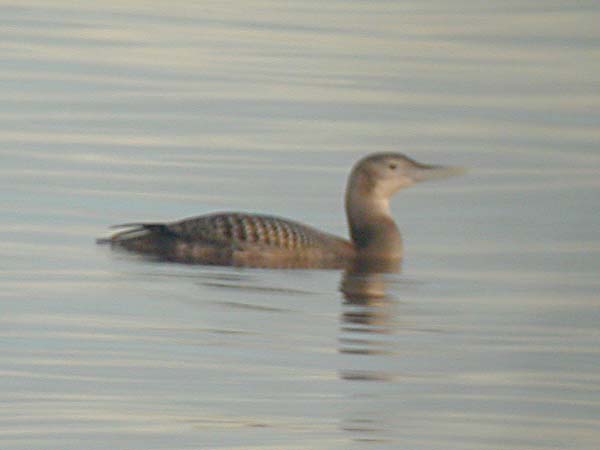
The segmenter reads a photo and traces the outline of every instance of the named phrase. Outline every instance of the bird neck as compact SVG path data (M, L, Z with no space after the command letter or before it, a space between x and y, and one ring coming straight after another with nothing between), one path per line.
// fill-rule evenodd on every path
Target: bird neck
M402 254L402 241L400 233L391 216L389 205L389 196L378 192L375 186L363 174L357 173L351 175L346 192L346 211L351 239L359 255L363 256L383 258L400 258Z

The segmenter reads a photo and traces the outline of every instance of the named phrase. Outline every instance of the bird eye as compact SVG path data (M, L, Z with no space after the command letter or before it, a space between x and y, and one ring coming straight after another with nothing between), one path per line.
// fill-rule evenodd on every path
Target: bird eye
M397 167L397 165L393 163L392 163L388 166L391 170L395 170Z

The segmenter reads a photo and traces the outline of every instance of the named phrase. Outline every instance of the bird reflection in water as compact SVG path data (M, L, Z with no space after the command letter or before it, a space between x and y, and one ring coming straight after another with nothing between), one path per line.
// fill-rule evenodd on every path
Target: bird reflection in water
M344 354L365 355L384 355L392 352L387 341L381 337L391 333L392 327L391 321L393 304L388 297L386 288L391 276L400 272L401 268L401 259L387 260L358 259L346 271L342 280L340 289L344 296L344 300L341 316L340 342L339 352ZM342 378L356 380L385 380L390 379L388 375L370 370L366 370L344 370L341 374Z
M387 286L391 280L401 269L401 260L362 260L358 259L344 274L340 288L344 299L340 319L339 351L343 356L343 365L339 372L339 379L349 383L348 407L340 421L340 428L356 443L389 443L392 426L388 412L383 412L381 406L385 401L381 392L372 389L370 383L363 382L392 382L395 376L385 367L389 365L389 360L394 353L390 339L386 337L393 333L393 311L394 303L387 294Z

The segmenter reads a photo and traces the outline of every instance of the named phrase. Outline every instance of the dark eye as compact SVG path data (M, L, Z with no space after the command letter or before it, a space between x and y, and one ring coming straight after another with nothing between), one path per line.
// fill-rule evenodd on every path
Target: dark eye
M388 166L391 170L395 170L397 167L397 165L393 163L392 163Z

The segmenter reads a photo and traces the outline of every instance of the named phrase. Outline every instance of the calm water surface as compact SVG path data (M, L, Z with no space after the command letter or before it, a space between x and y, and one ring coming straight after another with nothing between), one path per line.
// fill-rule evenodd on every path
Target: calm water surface
M596 449L600 440L600 49L600 6L595 2L546 1L312 2L235 1L231 2L87 2L59 1L0 2L0 424L0 448L5 449L376 449ZM167 220L220 210L260 211L291 217L336 234L347 234L341 200L347 172L355 160L371 151L403 151L421 161L467 166L467 176L411 188L393 200L394 214L404 234L407 257L401 274L373 274L350 281L385 297L345 299L339 289L345 275L338 271L276 271L176 265L151 262L94 245L112 223L146 220Z

